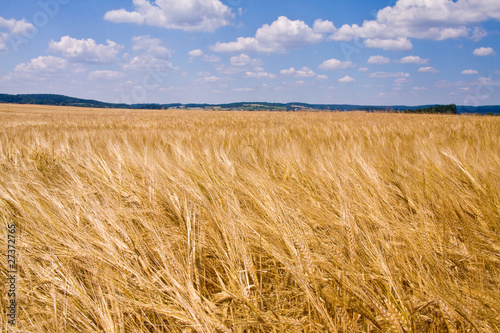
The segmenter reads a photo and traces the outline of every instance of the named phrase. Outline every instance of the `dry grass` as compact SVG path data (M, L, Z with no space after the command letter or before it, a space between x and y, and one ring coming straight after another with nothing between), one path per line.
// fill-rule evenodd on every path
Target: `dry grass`
M2 254L0 265L5 282L7 222L17 222L19 277L17 328L9 327L1 315L1 330L16 332L488 332L500 332L500 117L435 116L355 113L267 113L98 110L2 105L0 109L0 203ZM1 283L2 314L6 312L7 298L6 282Z

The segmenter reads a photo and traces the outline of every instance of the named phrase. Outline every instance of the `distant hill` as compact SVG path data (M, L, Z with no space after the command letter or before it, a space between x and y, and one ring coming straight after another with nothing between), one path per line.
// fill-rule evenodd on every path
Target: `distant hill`
M413 106L399 105L387 106L336 104L312 104L296 102L288 103L246 102L219 104L183 104L179 103L163 104L139 104L107 103L95 100L75 98L62 95L50 94L22 94L16 95L4 94L0 94L0 103L29 104L63 106L68 106L98 108L120 108L143 109L195 108L234 110L259 111L267 110L272 111L318 110L328 110L351 111L355 110L376 112L377 111L394 111L409 112L432 113L455 113L462 114L466 113L481 114L500 114L500 105L483 106L473 107L475 106L435 105L427 105Z
M111 107L129 107L125 104L115 104L100 102L101 101L83 99L65 96L64 95L46 94L26 94L16 95L0 94L0 103L30 104L47 105L69 106L90 107L102 108Z
M457 106L458 112L460 114L468 113L475 114L480 114L484 115L489 114L500 115L500 105L490 105L488 106Z

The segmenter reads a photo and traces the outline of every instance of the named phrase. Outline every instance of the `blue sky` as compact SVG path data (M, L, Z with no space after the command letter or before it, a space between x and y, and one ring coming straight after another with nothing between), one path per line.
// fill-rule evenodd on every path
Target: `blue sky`
M112 102L139 103L221 103L247 101L369 104L376 105L454 103L462 105L500 105L500 0L357 0L347 1L325 0L302 1L294 0L70 0L2 0L0 10L0 93L53 93Z

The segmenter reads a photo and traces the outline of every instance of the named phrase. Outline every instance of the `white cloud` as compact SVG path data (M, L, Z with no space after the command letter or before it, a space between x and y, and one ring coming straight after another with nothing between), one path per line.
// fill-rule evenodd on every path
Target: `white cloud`
M143 36L136 36L132 37L132 49L136 54L132 56L125 54L124 58L124 62L122 66L123 70L130 71L152 71L158 73L164 73L169 71L175 69L169 60L173 52L162 45L162 40L157 38L152 38L148 35Z
M409 80L405 77L400 77L402 78L398 78L394 80L395 85L397 86L401 86L403 84L408 82Z
M149 54L141 54L128 59L122 66L124 70L139 71L146 71L165 72L174 69L171 62L168 60L155 57Z
M365 46L369 48L380 48L385 50L400 51L407 51L412 49L413 47L412 43L406 38L401 37L396 39L389 39L371 38L364 41Z
M350 61L341 61L333 58L323 62L323 63L319 65L319 68L325 70L338 70L351 68L356 66Z
M377 72L369 74L369 77L376 78L405 78L410 77L410 74L409 73L399 72Z
M135 10L130 12L123 9L109 11L105 14L104 19L110 21L118 23L128 23L143 24L170 29L178 29L188 31L207 31L212 32L219 28L230 24L232 19L235 17L230 8L218 0L133 0Z
M213 83L218 82L224 80L223 78L218 77L211 75L207 75L209 76L205 76L196 80L198 82L209 83Z
M473 30L471 38L476 42L480 41L480 40L488 35L487 31L484 28L480 27L475 27Z
M388 98L396 95L396 93L390 93L384 92L380 92L379 95L379 97L386 98Z
M230 64L216 64L216 68L219 73L232 75L244 73L248 71L258 72L262 72L266 71L262 67L263 63L261 59L256 59L252 58L246 54L242 53L241 55L230 57Z
M305 66L300 69L296 69L293 67L288 68L290 69L284 69L280 71L280 74L283 75L288 76L292 76L297 78L301 78L314 77L317 79L322 80L328 79L328 76L324 75L317 75L313 70Z
M362 72L367 72L370 70L366 67L361 67L357 69L359 70L357 71Z
M247 71L244 76L247 78L264 79L275 79L276 77L276 75L265 72L257 72Z
M433 73L439 73L439 70L438 70L433 67L428 66L426 67L420 67L418 70L418 72Z
M48 78L59 77L81 73L85 69L81 66L83 65L70 63L67 59L53 56L42 56L32 59L26 63L22 63L16 66L13 73L9 74L9 78L17 77L21 77L25 79L44 80Z
M27 35L31 32L35 30L35 28L32 23L27 22L23 19L18 21L19 20L11 19L6 19L2 17L0 17L0 27L3 28L7 29L8 32L17 35Z
M357 81L353 78L347 75L342 78L338 80L338 82L343 83L352 83Z
M314 71L307 67L303 67L302 69L298 70L297 71L294 67L290 67L292 68L282 70L281 69L280 74L285 75L291 75L295 77L303 78L308 77L312 77L316 76L316 73Z
M456 82L452 82L445 80L439 80L435 82L434 87L441 88L448 88L462 85L465 84L461 81Z
M361 26L356 24L350 25L344 25L335 32L330 38L336 40L349 41L355 38L364 38L367 47L378 47L386 49L392 49L407 50L411 49L411 44L408 38L440 40L463 37L471 37L476 40L484 37L485 33L483 29L477 27L473 29L468 27L490 19L500 20L500 2L496 0L398 0L393 7L388 6L378 11L375 20L365 20Z
M423 59L418 56L407 56L402 58L401 58L399 62L409 64L407 63L418 64L424 64L428 63L429 59Z
M6 30L6 32L0 31L0 53L8 50L7 42L9 41L9 34L19 36L23 35L28 36L37 29L30 23L25 21L24 19L20 20L10 19L6 19L0 16L0 29Z
M490 74L490 77L480 77L477 81L473 83L474 85L491 86L496 87L500 87L500 80L498 79L493 79Z
M249 88L247 87L245 88L235 88L231 89L231 91L238 92L250 92L255 90L253 88Z
M412 89L415 91L424 91L429 90L425 87L417 87L419 86L415 87Z
M473 52L474 55L479 56L486 56L495 54L494 50L490 47L482 47L475 49Z
M478 71L477 70L473 70L469 69L468 70L464 70L460 73L462 74L467 75L473 75L478 74Z
M324 34L329 33L333 33L337 30L334 25L333 22L327 20L317 19L314 23L313 29L315 32Z
M107 40L107 45L102 44L98 44L91 38L79 40L68 36L65 36L61 38L60 42L50 41L49 46L50 50L61 53L63 56L76 62L91 63L108 63L117 59L117 56L122 47L116 43L110 40Z
M202 50L198 49L196 49L188 52L189 57L190 55L190 60L195 59L200 59L205 62L218 62L221 60L220 57L213 55L209 55L205 54Z
M172 54L172 51L162 45L162 40L157 38L153 38L148 35L144 35L142 36L134 36L132 39L132 47L133 51L144 51L147 53L156 57L165 58L170 58Z
M221 61L221 58L215 55L204 55L202 58L203 61L206 62L212 62L212 63Z
M126 77L126 74L122 72L117 71L103 70L98 70L91 72L88 77L89 79L106 80L114 80L121 79Z
M7 50L7 47L6 43L8 40L8 34L6 33L0 33L0 52Z
M242 67L249 66L261 66L263 62L259 59L253 59L249 56L243 53L237 56L234 56L230 58L230 62L232 66Z
M390 63L390 59L386 57L378 55L374 55L376 56L370 56L367 62L367 63L374 64L385 64Z
M22 73L47 72L46 73L63 71L67 69L68 65L68 61L66 59L52 56L40 56L40 57L32 59L27 63L22 63L16 66L14 70L15 72Z
M212 48L217 52L253 52L276 53L284 53L292 49L296 49L319 43L324 40L324 33L320 32L327 24L325 20L317 24L317 28L321 30L317 31L309 27L305 22L298 20L293 21L284 16L281 16L270 25L266 24L257 30L255 37L238 37L236 41L227 43L217 42Z
M188 55L193 58L201 57L205 54L204 53L202 50L198 49L195 49L190 51L189 50Z
M238 37L237 40L238 41L225 43L221 42L218 42L212 47L214 51L219 52L242 52L240 51L249 52L276 52L273 47L266 48L259 43L256 38L250 37Z

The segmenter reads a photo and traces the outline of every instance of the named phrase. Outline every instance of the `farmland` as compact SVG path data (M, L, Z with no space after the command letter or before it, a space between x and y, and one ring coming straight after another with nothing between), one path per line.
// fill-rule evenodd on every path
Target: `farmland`
M1 331L17 332L500 332L500 117L343 112L264 112L115 110L0 104L0 237L2 242ZM15 327L7 323L7 225L16 224L17 268L17 319Z

